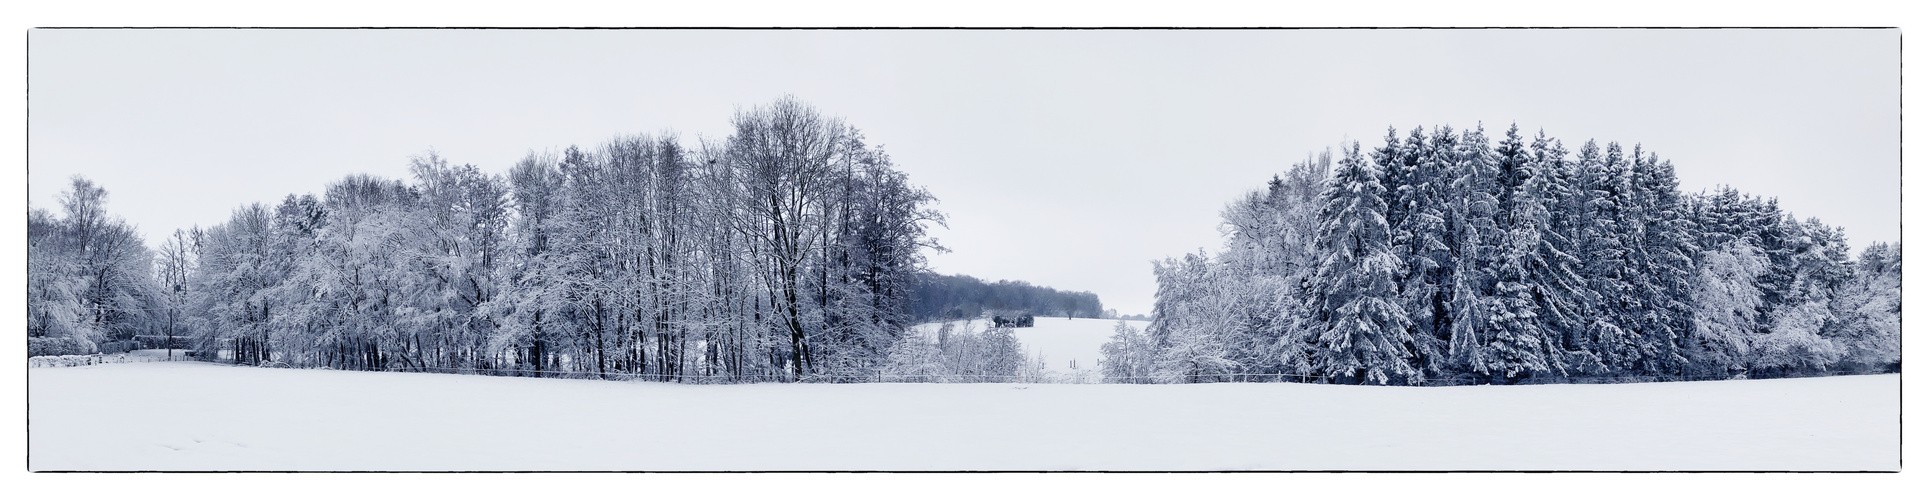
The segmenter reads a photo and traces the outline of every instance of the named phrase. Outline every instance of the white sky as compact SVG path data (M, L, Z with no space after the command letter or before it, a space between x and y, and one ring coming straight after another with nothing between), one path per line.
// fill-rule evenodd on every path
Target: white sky
M1778 197L1787 211L1846 227L1853 246L1900 239L1900 32L1895 30L1175 31L29 31L28 202L48 209L71 175L85 175L110 190L109 210L140 226L153 244L176 228L220 223L235 206L321 190L326 183L358 171L405 179L407 157L433 148L451 160L500 173L527 151L596 144L616 134L677 130L687 141L725 135L731 112L790 93L858 127L939 198L952 223L934 234L954 252L932 258L935 270L1094 292L1123 314L1149 312L1154 288L1149 260L1221 246L1216 226L1220 207L1315 150L1353 138L1372 148L1389 127L1484 124L1496 138L1510 122L1563 139L1574 149L1588 138L1642 144L1676 164L1684 192L1727 183L1754 194Z

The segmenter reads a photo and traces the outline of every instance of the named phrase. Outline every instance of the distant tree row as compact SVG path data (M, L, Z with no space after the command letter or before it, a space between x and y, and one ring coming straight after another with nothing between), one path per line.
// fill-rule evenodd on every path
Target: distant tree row
M985 314L1004 313L1029 313L1037 316L1079 318L1105 318L1107 313L1097 295L1091 292L1060 291L1049 287L1033 285L1023 281L1008 281L986 282L972 276L925 273L919 276L918 284L912 296L911 313L917 320L927 321L976 318Z
M320 195L290 195L278 204L243 206L221 225L178 233L163 249L161 271L129 227L98 209L105 192L82 180L63 200L64 219L39 210L30 212L29 333L36 337L100 340L176 331L195 339L198 353L238 363L367 370L426 370L542 376L563 374L703 381L875 379L911 318L909 305L924 266L922 252L935 246L925 228L943 221L927 191L910 183L882 149L865 144L861 132L792 98L736 114L733 133L721 141L688 146L669 136L623 136L591 149L569 147L559 154L530 154L502 176L428 154L411 160L411 182L356 174L330 184Z
M1336 173L1330 153L1311 158L1224 209L1227 248L1216 255L1192 254L1155 265L1158 288L1153 322L1143 333L1124 326L1107 350L1107 375L1117 381L1301 380L1340 383L1403 384L1509 383L1584 379L1671 380L1900 370L1900 245L1876 243L1852 260L1842 229L1782 212L1777 203L1724 187L1710 193L1680 194L1673 165L1650 152L1588 141L1575 153L1544 135L1528 140L1511 126L1496 146L1480 128L1459 132L1440 126L1429 133L1417 127L1403 139L1390 129L1384 145L1363 154L1357 143L1343 149Z

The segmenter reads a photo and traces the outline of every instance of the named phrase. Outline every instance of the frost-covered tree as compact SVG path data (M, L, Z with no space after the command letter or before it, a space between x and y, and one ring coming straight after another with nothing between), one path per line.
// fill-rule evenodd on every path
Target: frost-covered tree
M1158 357L1158 349L1141 330L1124 321L1119 321L1114 328L1114 333L1110 340L1101 346L1101 358L1100 363L1103 380L1110 383L1149 383L1154 381L1155 364Z
M1143 334L1154 350L1150 363L1131 367L1153 370L1130 376L1172 382L1226 380L1271 380L1283 373L1297 373L1307 353L1306 332L1297 329L1307 304L1300 291L1312 277L1317 264L1318 211L1331 168L1331 155L1324 152L1293 164L1282 176L1275 176L1263 190L1255 190L1223 209L1221 229L1228 239L1225 250L1213 258L1203 252L1153 263L1157 283L1153 322Z
M1572 164L1566 158L1568 153L1558 141L1549 139L1543 131L1531 144L1537 172L1533 179L1532 195L1538 200L1537 207L1518 204L1531 216L1521 219L1539 223L1538 242L1529 262L1527 283L1537 306L1538 324L1549 354L1549 369L1562 374L1573 374L1597 363L1576 345L1584 332L1584 308L1590 301L1576 242L1581 220Z
M1145 332L1158 351L1152 365L1152 377L1161 382L1194 382L1223 379L1241 366L1234 358L1233 348L1244 344L1241 339L1253 333L1244 331L1239 312L1234 310L1236 298L1246 294L1226 287L1244 284L1224 277L1225 266L1199 254L1188 254L1182 259L1167 259L1154 265L1155 277L1160 284L1155 299L1155 318Z
M1683 353L1687 346L1686 337L1692 326L1692 310L1688 298L1694 272L1693 256L1700 252L1694 245L1694 225L1687 208L1680 198L1674 168L1670 162L1660 160L1652 151L1643 157L1641 146L1637 145L1633 153L1630 185L1635 193L1635 209L1630 211L1631 222L1623 227L1639 227L1639 235L1634 254L1638 269L1632 284L1645 310L1631 321L1647 340L1646 363L1641 372L1684 375L1687 361Z
M1751 368L1758 372L1813 372L1822 370L1842 357L1843 349L1824 335L1826 325L1838 321L1830 304L1835 290L1847 282L1852 272L1847 258L1847 244L1840 229L1828 226L1813 218L1802 224L1795 225L1790 218L1791 232L1799 234L1792 243L1789 261L1794 278L1784 287L1781 303L1767 314L1767 332L1757 342L1755 360Z
M960 322L943 322L934 332L926 333L911 332L899 337L887 351L889 356L882 361L876 371L878 379L889 382L1015 382L1026 369L1027 360L1011 327L993 327L978 331L977 326L989 324L988 317Z
M288 312L276 306L287 304L278 300L282 295L277 288L287 276L293 264L282 249L275 233L274 220L271 209L259 203L242 207L234 211L229 220L208 230L191 289L194 295L194 311L206 325L197 344L197 352L204 356L211 356L224 351L233 362L252 364L270 360L273 314Z
M173 359L176 338L188 337L192 325L185 313L189 300L189 279L193 273L199 247L190 236L190 231L177 229L159 248L157 276L162 298L165 304L165 324L162 331L163 345L169 359Z
M948 374L942 353L937 342L919 335L903 335L896 341L887 354L887 361L881 371L881 380L888 382L945 382ZM948 336L950 330L954 327L954 323L947 322L940 327L943 331L940 335Z
M1830 304L1834 321L1825 328L1824 335L1842 352L1833 369L1862 373L1900 370L1901 310L1901 248L1899 243L1878 243L1868 247L1854 265L1853 274L1835 293Z
M1588 192L1584 251L1588 256L1583 276L1589 281L1594 302L1589 309L1588 340L1607 374L1642 374L1642 369L1652 366L1653 340L1645 337L1639 327L1640 316L1649 310L1637 288L1642 268L1635 252L1639 245L1641 219L1633 179L1633 163L1623 152L1619 144L1610 142L1602 153L1591 141L1583 147L1578 159L1584 172L1583 186Z
M1499 233L1498 258L1493 273L1496 280L1492 302L1492 338L1484 346L1489 356L1487 365L1473 367L1474 372L1516 381L1534 373L1548 372L1556 359L1556 351L1544 327L1541 297L1551 296L1550 289L1560 277L1545 258L1549 255L1544 237L1549 231L1549 215L1544 205L1544 184L1540 162L1519 135L1517 126L1510 126L1496 151L1499 193L1496 229Z
M1456 164L1450 172L1448 224L1448 245L1454 265L1450 281L1451 298L1448 307L1449 332L1447 363L1462 373L1490 373L1499 363L1490 343L1494 337L1494 320L1500 316L1500 307L1494 298L1495 266L1499 261L1499 245L1502 235L1495 218L1499 209L1499 161L1480 127L1464 132L1454 152Z
M1016 380L1027 359L1011 327L1007 326L990 328L982 335L983 349L982 372L986 382L1003 382Z
M565 195L565 187L558 156L531 152L511 169L508 176L515 215L511 231L514 250L496 271L497 279L506 284L504 291L483 306L489 316L499 318L496 330L489 340L490 350L504 358L502 364L521 374L542 374L557 363L557 355L564 351L556 347L565 344L563 332L567 329L556 313L564 304L554 272L560 264L561 257L552 245Z
M1456 206L1452 193L1452 178L1458 165L1459 135L1450 127L1442 126L1423 139L1421 127L1414 129L1402 146L1401 164L1412 162L1412 173L1401 177L1402 183L1388 186L1389 191L1406 211L1405 217L1393 228L1397 253L1405 259L1406 272L1401 282L1403 303L1415 325L1414 346L1416 361L1428 377L1444 377L1450 370L1449 342L1453 336L1452 308L1454 297L1454 276L1458 266L1454 249L1449 243L1455 240L1449 223Z
M1744 372L1753 356L1753 341L1759 329L1761 297L1758 280L1768 267L1768 261L1761 251L1745 240L1737 240L1703 253L1693 292L1695 328L1690 357L1704 374L1729 375Z
M29 210L27 240L27 336L31 339L68 339L90 352L101 335L97 325L90 321L90 311L83 299L87 284L79 270L78 255L64 247L60 221L44 209Z
M1386 223L1385 192L1378 169L1360 155L1357 143L1345 152L1330 187L1322 197L1325 203L1319 218L1322 223L1316 245L1322 258L1314 276L1307 320L1321 325L1308 340L1312 350L1302 368L1305 373L1341 382L1387 384L1414 384L1421 372L1410 362L1411 324L1399 302L1394 279L1402 273L1403 265L1391 249L1390 231Z

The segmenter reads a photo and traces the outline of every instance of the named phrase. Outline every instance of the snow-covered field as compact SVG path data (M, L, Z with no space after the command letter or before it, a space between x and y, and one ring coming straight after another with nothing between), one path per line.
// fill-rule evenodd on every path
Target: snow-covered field
M1033 327L1012 329L1023 347L1028 358L1043 357L1047 369L1070 375L1089 375L1089 379L1096 380L1101 346L1110 339L1119 320L1050 318L1036 316ZM927 334L935 333L942 323L924 323L911 328ZM974 331L983 331L987 326L985 321L971 321L969 327ZM1143 329L1150 323L1145 321L1126 321L1133 327ZM959 330L967 325L963 321L951 323Z
M1345 470L1532 469L1589 470L1898 470L1900 376L1608 385L1401 388L1274 384L1127 385L905 384L769 384L718 386L237 367L189 362L157 362L29 369L29 469L44 470Z

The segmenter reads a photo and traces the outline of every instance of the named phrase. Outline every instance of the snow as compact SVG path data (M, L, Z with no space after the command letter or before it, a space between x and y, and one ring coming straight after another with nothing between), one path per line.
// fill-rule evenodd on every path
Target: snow
M1109 341L1119 320L1054 318L1041 316L1035 318L1033 327L1012 329L1020 342L1028 359L1043 358L1047 369L1067 375L1092 375L1088 377L1071 377L1096 379L1102 344ZM926 323L911 328L932 336L943 323ZM972 321L969 326L975 331L981 331L988 327L985 321ZM1150 323L1145 321L1125 321L1129 325L1142 330ZM952 322L955 330L963 329L966 322Z
M238 367L192 362L148 362L28 370L30 470L1228 470L1516 470L1898 470L1900 458L1899 375L1767 380L1604 385L1439 387L1365 387L1289 384L1114 385L914 384L811 384L699 385Z

